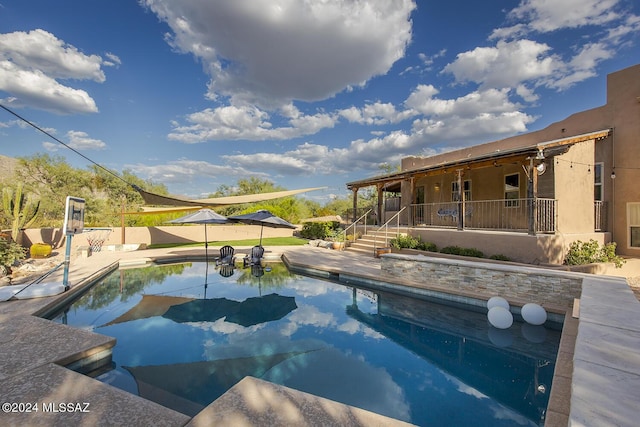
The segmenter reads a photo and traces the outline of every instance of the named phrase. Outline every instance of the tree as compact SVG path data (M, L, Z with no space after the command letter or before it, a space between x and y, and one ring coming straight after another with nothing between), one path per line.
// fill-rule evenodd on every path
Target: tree
M23 194L23 184L19 182L15 189L8 187L3 188L3 209L5 213L11 220L12 239L20 245L22 240L21 230L28 227L33 224L37 216L40 204L39 198L34 193Z

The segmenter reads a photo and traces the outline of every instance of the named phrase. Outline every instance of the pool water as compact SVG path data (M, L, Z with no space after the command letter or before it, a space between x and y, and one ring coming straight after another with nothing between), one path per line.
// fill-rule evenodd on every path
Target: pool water
M333 282L292 274L280 263L264 268L218 270L201 262L119 269L108 275L68 307L53 316L52 320L117 338L110 369L103 370L96 379L193 416L243 378L248 375L409 422L429 426L479 425L491 426L542 425L549 396L560 334L556 329L516 323L507 331L490 327L485 314L433 302L376 291L358 289Z

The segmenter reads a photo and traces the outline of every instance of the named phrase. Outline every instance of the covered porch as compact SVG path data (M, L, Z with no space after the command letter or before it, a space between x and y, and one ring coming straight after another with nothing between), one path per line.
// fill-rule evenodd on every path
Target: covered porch
M544 234L588 234L608 231L608 203L594 195L594 185L602 171L596 162L596 141L609 138L609 129L597 132L549 141L518 148L475 153L455 152L460 157L438 162L429 162L430 158L408 158L403 160L402 171L369 179L348 183L347 187L352 190L354 212L358 206L358 189L375 186L377 191L377 205L373 207L379 226L388 222L415 228L498 231L511 233Z

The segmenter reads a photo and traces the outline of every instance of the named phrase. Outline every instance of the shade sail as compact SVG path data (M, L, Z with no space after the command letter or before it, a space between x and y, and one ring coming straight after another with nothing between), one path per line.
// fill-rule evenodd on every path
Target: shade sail
M102 326L107 326L115 324L147 318L151 317L162 316L171 306L183 304L193 300L194 298L160 295L148 295L144 294L140 302L125 313Z
M138 187L134 187L148 205L167 206L176 206L188 208L225 206L229 205L249 203L257 202L291 196L306 192L324 189L327 187L318 187L256 194L213 198L201 199L185 199L178 197L161 195L145 191ZM157 212L160 210L153 210Z

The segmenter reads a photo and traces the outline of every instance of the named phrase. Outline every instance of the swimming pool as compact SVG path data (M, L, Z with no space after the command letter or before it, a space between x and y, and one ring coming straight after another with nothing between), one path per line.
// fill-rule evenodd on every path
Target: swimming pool
M274 264L265 269L215 269L199 261L117 270L105 277L71 305L53 316L52 320L117 338L109 370L100 372L97 379L192 416L248 375L420 425L542 425L548 400L560 335L558 330L517 323L506 332L491 328L484 314L414 298L345 286L340 284L290 273L283 264Z

